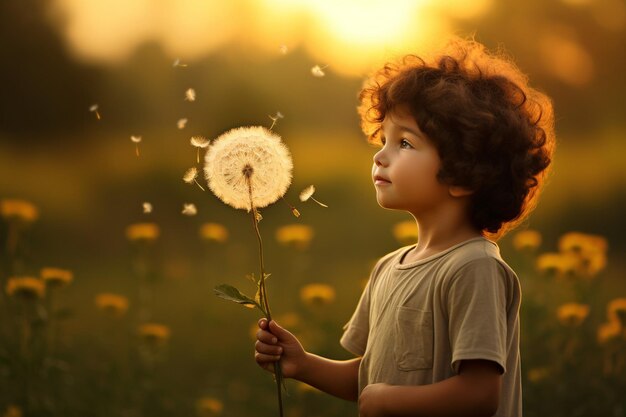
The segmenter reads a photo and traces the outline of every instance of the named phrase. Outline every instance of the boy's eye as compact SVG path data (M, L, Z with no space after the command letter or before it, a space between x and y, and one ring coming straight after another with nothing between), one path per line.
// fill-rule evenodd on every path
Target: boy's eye
M412 148L412 146L406 139L402 139L400 145L401 148Z

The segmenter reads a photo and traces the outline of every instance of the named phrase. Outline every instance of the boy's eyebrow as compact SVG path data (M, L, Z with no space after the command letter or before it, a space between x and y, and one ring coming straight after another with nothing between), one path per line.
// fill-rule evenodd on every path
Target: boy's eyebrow
M415 130L410 127L399 124L396 124L400 129L408 132L413 134L414 135L421 138L423 135L424 134Z

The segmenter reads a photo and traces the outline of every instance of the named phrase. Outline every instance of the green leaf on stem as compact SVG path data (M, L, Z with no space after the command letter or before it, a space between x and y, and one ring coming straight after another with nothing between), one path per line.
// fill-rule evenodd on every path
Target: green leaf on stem
M264 311L260 304L251 298L246 295L242 293L236 288L230 285L226 284L222 284L215 287L214 291L217 296L226 300L232 301L250 308L258 307L262 311Z

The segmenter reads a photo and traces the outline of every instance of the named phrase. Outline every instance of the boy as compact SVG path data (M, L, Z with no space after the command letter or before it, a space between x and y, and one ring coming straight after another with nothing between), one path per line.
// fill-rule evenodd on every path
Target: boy
M378 70L361 91L359 113L369 141L383 146L374 156L372 173L378 204L387 209L411 212L419 227L419 239L416 245L403 247L381 258L374 268L354 314L344 328L341 345L358 357L339 362L307 353L293 335L273 321L259 320L255 357L258 364L268 371L280 357L283 373L338 397L358 402L360 416L521 416L521 386L519 344L519 311L521 295L518 278L500 256L495 240L524 219L533 207L553 156L554 140L552 108L549 98L529 87L526 78L508 60L490 54L477 42L456 39L439 55L428 61L409 55L397 64L388 64Z

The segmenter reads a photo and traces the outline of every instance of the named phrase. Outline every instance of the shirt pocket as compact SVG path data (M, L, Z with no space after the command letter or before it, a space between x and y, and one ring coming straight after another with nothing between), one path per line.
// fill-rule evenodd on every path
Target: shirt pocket
M403 306L398 306L396 312L396 321L395 325L396 341L394 348L394 358L398 369L402 371L412 371L422 369L430 369L433 365L433 333L432 312L422 310Z

